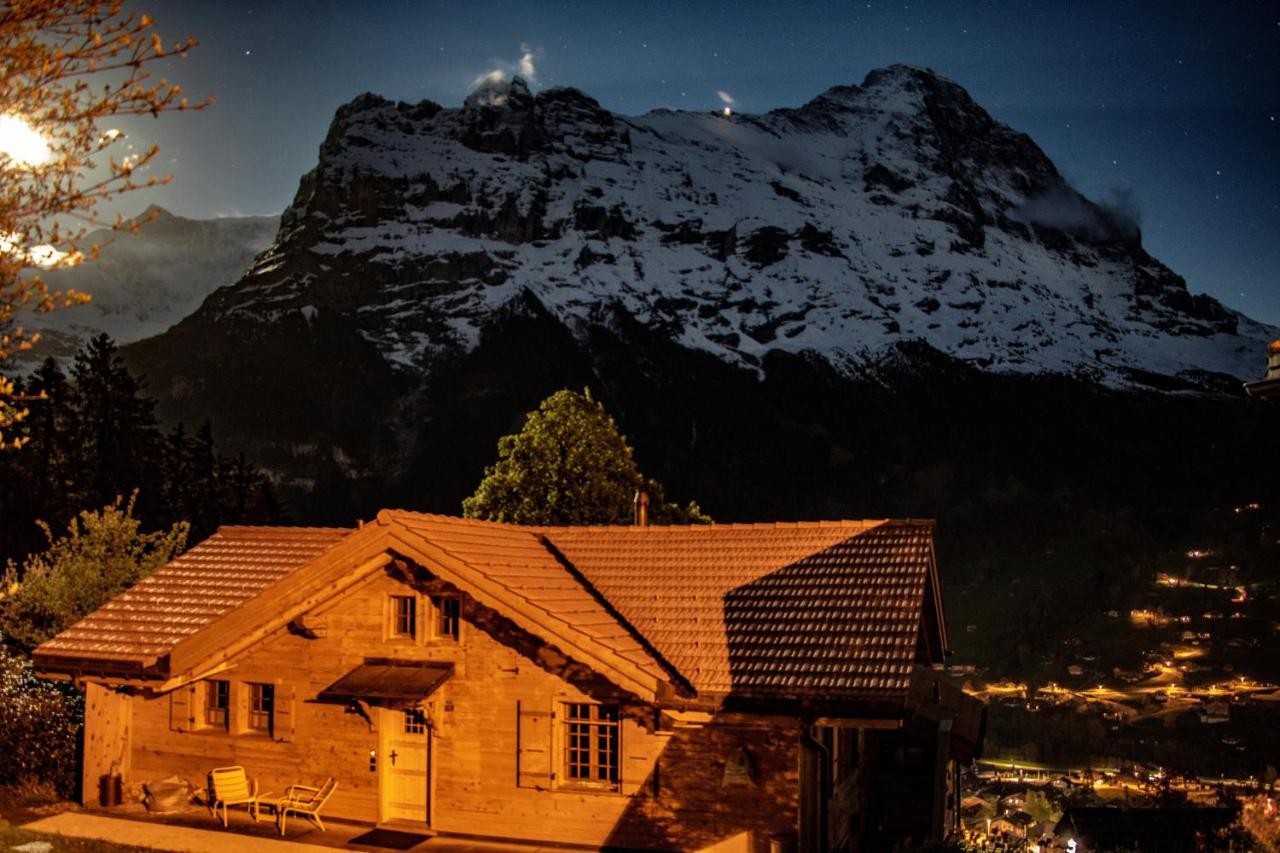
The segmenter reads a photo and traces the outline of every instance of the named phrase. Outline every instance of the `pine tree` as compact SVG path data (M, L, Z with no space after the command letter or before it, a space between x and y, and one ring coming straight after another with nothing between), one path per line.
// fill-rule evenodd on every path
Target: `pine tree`
M30 402L31 413L19 427L25 446L20 453L0 453L0 561L21 559L43 544L37 518L59 527L71 521L82 507L107 505L118 496L138 491L139 518L149 527L167 527L178 521L189 522L194 539L203 539L225 523L273 524L286 518L271 481L242 454L232 459L217 452L212 429L207 422L193 435L181 423L163 436L156 423L153 401L143 394L142 384L127 371L111 339L104 335L91 340L77 355L70 379L51 359L19 387Z
M26 550L23 543L34 543L32 520L38 517L67 519L78 505L71 502L75 481L75 468L68 452L68 433L70 426L67 408L68 384L65 374L54 360L48 358L33 375L16 387L28 403L30 415L20 427L27 449L25 453L0 453L0 555Z
M107 334L100 334L92 339L77 353L71 373L73 389L69 399L73 425L71 434L72 454L87 473L82 482L83 492L77 506L102 506L118 496L141 488L144 501L161 494L161 436L154 413L155 402L143 396L141 383L127 370L114 342Z
M522 432L498 439L498 462L488 467L475 493L463 502L464 516L525 524L571 525L626 524L633 519L635 492L645 485L651 496L651 518L658 523L709 522L694 502L685 510L663 500L661 485L642 476L628 444L602 405L591 398L589 391L580 394L564 389L545 399L536 411L528 413Z

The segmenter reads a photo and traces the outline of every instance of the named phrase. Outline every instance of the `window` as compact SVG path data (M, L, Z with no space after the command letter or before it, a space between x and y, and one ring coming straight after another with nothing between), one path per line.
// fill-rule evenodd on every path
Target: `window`
M250 691L249 712L247 726L249 730L254 731L271 732L272 721L274 708L274 685L257 683L248 684Z
M460 617L460 599L456 597L439 597L432 599L437 613L437 626L436 637L455 640L459 639Z
M204 723L206 727L228 730L229 710L230 682L223 680L208 680L205 685Z
M426 732L426 721L425 712L420 709L410 709L404 711L404 734L421 734Z
M405 637L412 638L416 637L416 598L412 596L391 596L391 635L398 637Z
M565 777L570 783L614 790L618 785L618 713L616 707L571 702L565 706Z

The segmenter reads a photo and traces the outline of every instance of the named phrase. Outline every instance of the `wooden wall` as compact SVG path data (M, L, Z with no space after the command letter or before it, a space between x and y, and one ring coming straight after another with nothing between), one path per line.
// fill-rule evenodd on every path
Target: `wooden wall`
M85 742L82 782L82 803L95 806L99 802L101 778L118 774L124 779L129 779L131 774L131 732L133 721L133 698L101 684L87 683L86 687L84 736Z
M461 642L420 643L385 639L386 597L407 589L390 569L303 620L313 639L283 629L256 646L220 677L233 681L232 707L247 700L241 683L259 681L277 683L277 702L292 700L292 725L277 738L199 729L203 691L188 692L189 711L168 696L134 698L132 779L136 783L177 773L199 787L212 767L239 763L278 796L291 783L315 784L331 774L340 782L326 815L371 822L378 819L378 774L369 770L369 753L378 747L378 735L369 720L340 706L315 702L316 694L370 657L455 661L455 674L432 698L434 776L433 827L441 832L648 849L768 849L769 836L795 833L797 787L797 730L793 721L738 716L718 719L703 728L673 728L658 724L653 711L520 630L511 620L464 598ZM624 706L620 735L621 792L587 793L566 788L558 770L563 749L561 702L613 702ZM421 592L432 592L431 584L417 584Z

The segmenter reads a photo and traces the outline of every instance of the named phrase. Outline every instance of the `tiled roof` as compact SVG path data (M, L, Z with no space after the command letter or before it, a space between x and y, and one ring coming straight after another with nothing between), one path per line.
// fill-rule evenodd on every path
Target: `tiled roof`
M338 529L224 528L151 577L36 650L37 665L80 659L127 669L146 667L177 644L352 535L345 548L361 554L360 536L370 536L368 548L387 548L386 533L442 551L489 589L504 589L499 598L562 636L657 679L708 696L736 695L769 698L906 698L923 624L936 634L941 625L930 584L933 573L933 524L914 521L856 521L672 527L546 527L520 526L401 511L385 511L358 533Z
M908 689L932 561L932 525L926 522L857 522L676 527L548 528L545 535L617 611L702 693L789 697L800 695L849 696L896 694Z
M921 521L871 521L675 526L527 527L400 511L387 511L379 519L405 526L551 613L593 632L602 642L627 647L632 660L665 662L700 694L789 698L798 696L851 697L901 695L909 688L932 567L933 524Z
M206 626L331 547L351 531L338 528L223 527L172 562L39 647L34 654L38 666L58 658L114 662L124 669L143 668L170 651L179 641Z

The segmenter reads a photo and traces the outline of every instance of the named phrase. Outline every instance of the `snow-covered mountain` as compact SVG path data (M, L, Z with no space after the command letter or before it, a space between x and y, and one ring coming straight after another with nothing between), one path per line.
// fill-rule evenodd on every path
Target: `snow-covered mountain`
M339 109L319 158L283 219L278 240L238 284L217 294L204 311L210 322L235 316L270 324L289 312L341 311L385 359L410 371L425 369L443 352L474 349L485 321L517 299L531 298L579 333L616 307L689 348L708 351L732 364L756 367L769 350L817 354L845 373L862 373L897 342L919 339L960 361L992 371L1071 373L1123 388L1149 374L1252 376L1258 369L1260 346L1277 332L1188 290L1183 280L1144 251L1136 225L1075 193L1031 139L995 121L956 84L922 68L895 66L872 72L861 86L836 86L801 107L756 115L656 111L640 117L615 116L575 89L553 89L533 95L521 80L486 86L457 110L363 96Z
M1198 294L1144 250L1134 222L1077 194L1030 138L995 121L957 85L925 69L896 66L870 73L862 85L834 87L801 107L757 115L656 111L640 117L616 116L576 89L531 92L521 80L484 87L454 109L361 96L340 109L273 242L235 284L220 288L178 325L124 351L158 396L162 418L197 423L210 418L221 440L274 471L301 521L340 521L393 503L453 513L493 457L495 440L554 389L590 386L635 442L641 463L679 499L693 498L727 518L936 514L983 496L1080 493L1082 482L1102 483L1112 496L1134 483L1203 495L1223 481L1224 449L1245 446L1222 406L1262 369L1266 341L1280 333Z
M47 272L43 276L53 289L76 289L93 295L87 305L23 317L27 329L42 333L38 347L18 355L19 366L30 366L47 357L65 358L73 354L86 339L105 331L121 344L158 334L193 312L213 290L238 280L260 252L270 245L278 230L279 216L230 217L198 221L177 216L153 205L138 218L142 224L136 232L103 230L92 233L82 242L102 246L98 260L75 267Z

